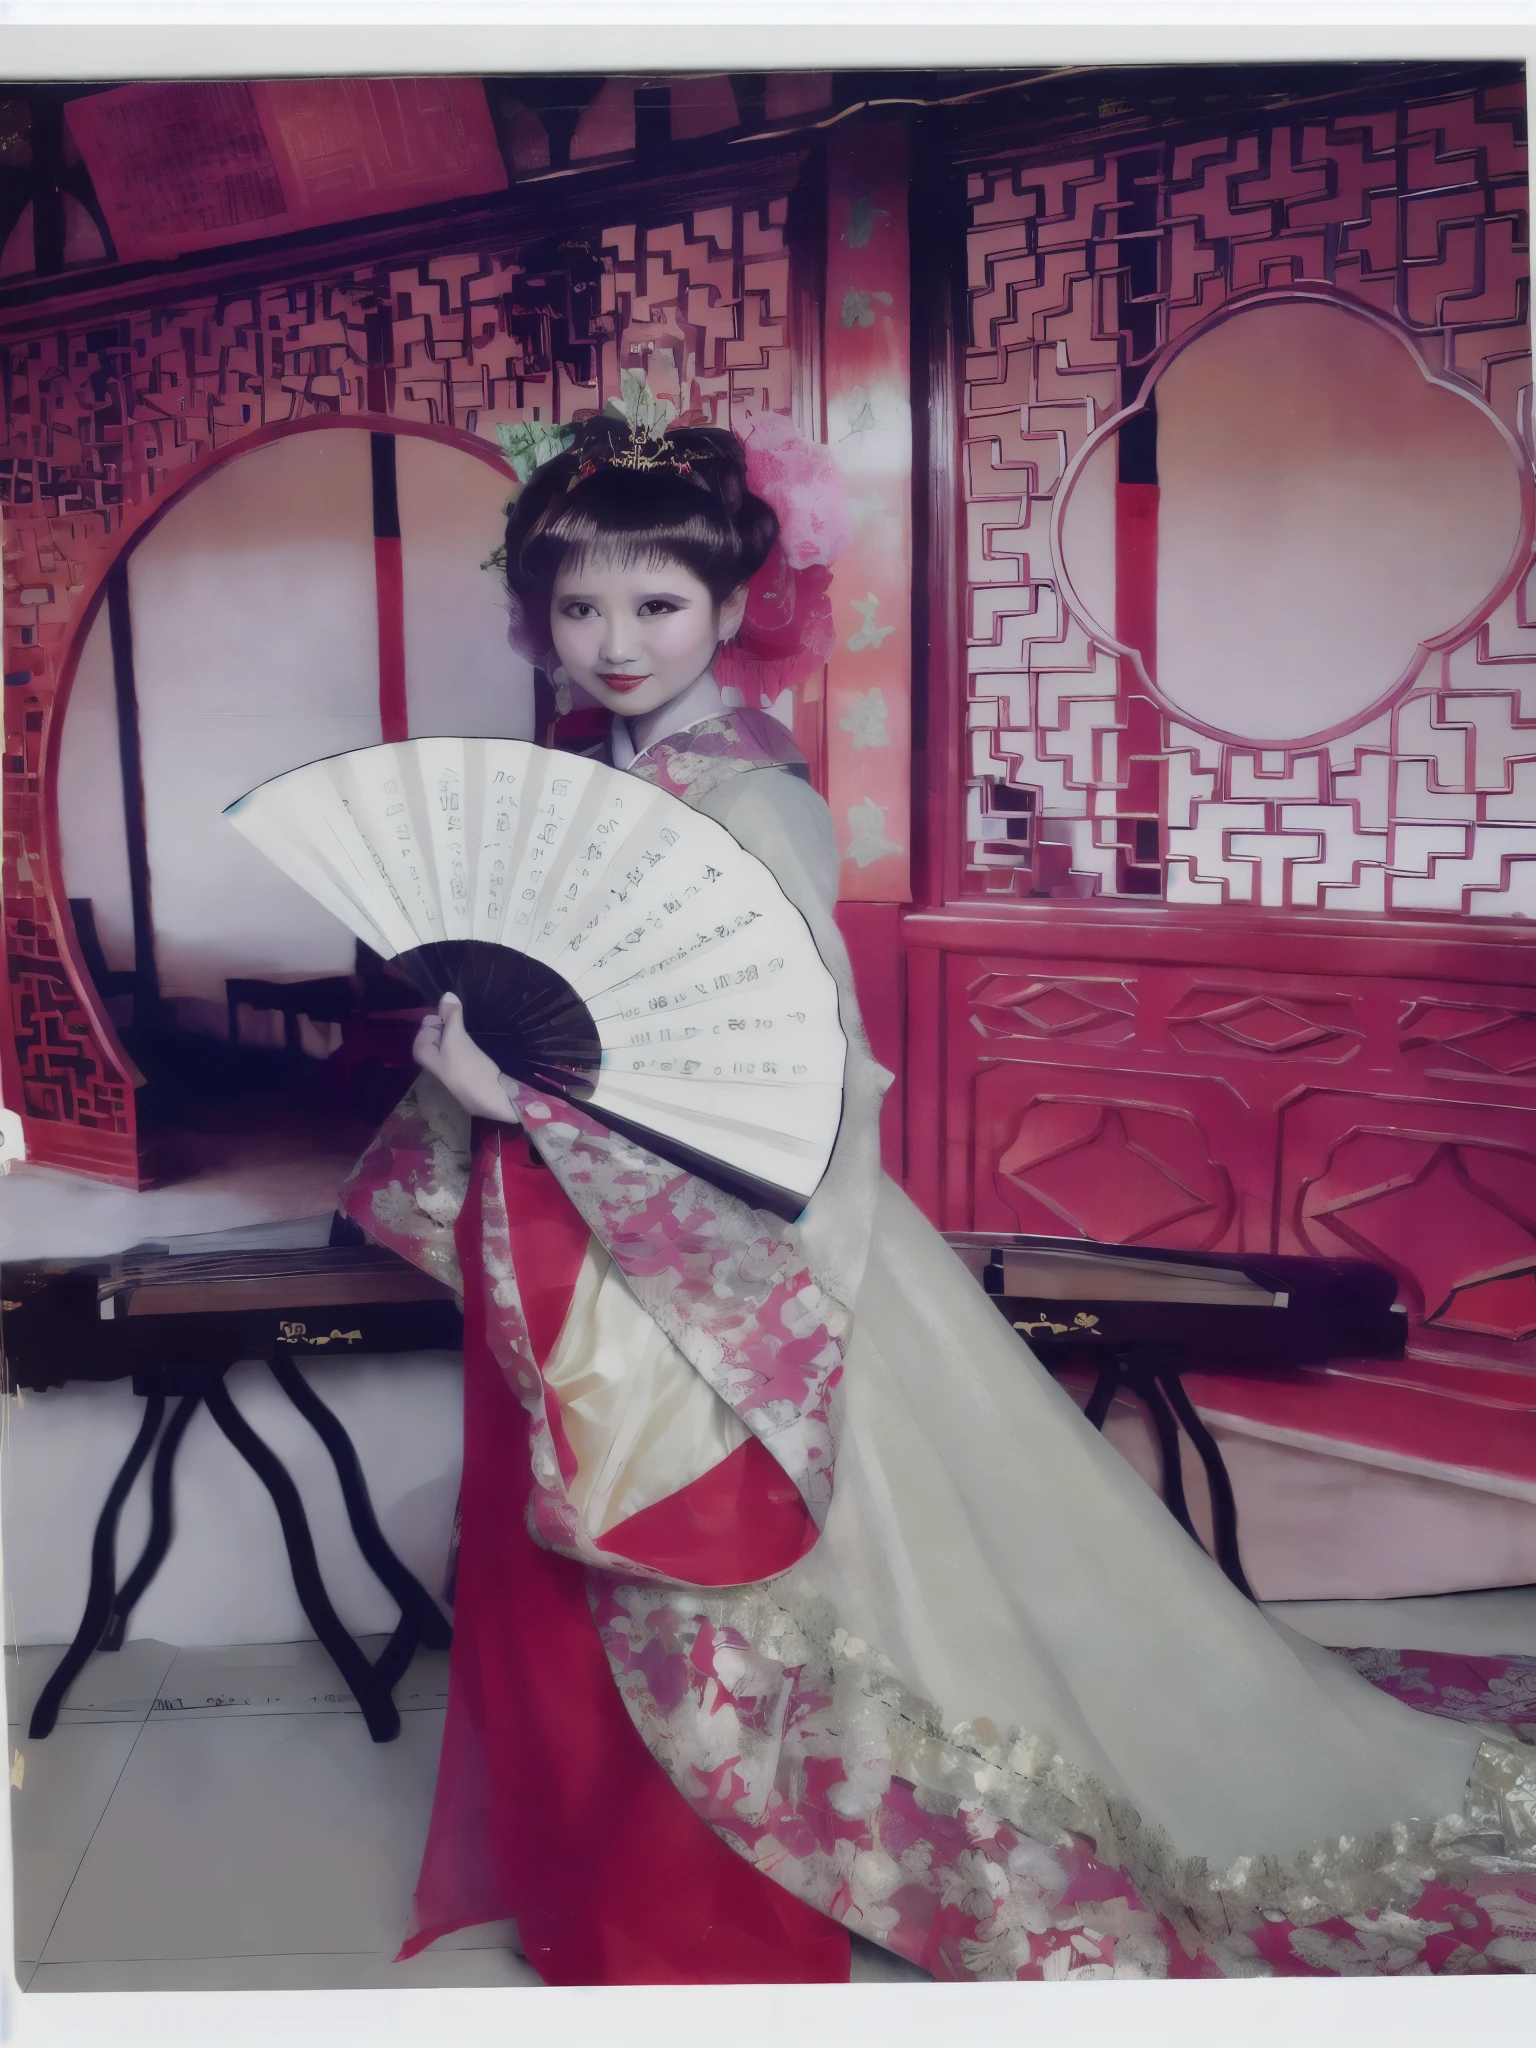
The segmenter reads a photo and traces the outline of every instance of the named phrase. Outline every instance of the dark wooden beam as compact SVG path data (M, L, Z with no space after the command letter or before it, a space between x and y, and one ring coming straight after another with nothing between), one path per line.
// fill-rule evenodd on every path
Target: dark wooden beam
M127 553L119 555L107 573L106 592L112 658L134 953L133 1029L136 1038L155 1035L163 1021L153 930L139 716L136 691Z

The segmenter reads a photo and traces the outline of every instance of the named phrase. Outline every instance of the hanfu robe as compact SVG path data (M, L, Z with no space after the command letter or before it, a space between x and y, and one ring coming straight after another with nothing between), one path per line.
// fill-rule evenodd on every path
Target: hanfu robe
M424 1076L354 1173L344 1203L365 1231L463 1289L466 1319L465 1462L447 1734L408 1952L467 1923L515 1919L524 1950L549 1983L764 1981L845 1977L853 1932L945 1978L1304 1974L1536 1968L1536 1754L1502 1730L1417 1714L1244 1599L1053 1381L879 1164L877 1114L888 1077L870 1055L833 913L838 863L829 817L783 731L758 713L717 714L649 746L629 767L714 817L775 873L837 980L848 1053L843 1121L827 1175L800 1220L787 1226L615 1136L582 1110L517 1084L521 1127L475 1123Z

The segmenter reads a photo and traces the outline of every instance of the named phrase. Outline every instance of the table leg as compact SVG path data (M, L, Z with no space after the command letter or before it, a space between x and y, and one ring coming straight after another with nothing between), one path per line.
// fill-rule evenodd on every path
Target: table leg
M205 1396L210 1414L237 1451L254 1470L272 1497L286 1542L294 1583L304 1612L358 1704L373 1740L381 1742L394 1739L400 1732L399 1714L388 1691L380 1686L370 1662L339 1620L324 1590L303 1505L295 1484L278 1457L246 1422L221 1381L210 1387Z
M1121 1379L1121 1369L1118 1359L1110 1358L1101 1367L1089 1400L1084 1410L1085 1418L1095 1429L1102 1429Z
M160 1439L151 1476L151 1525L142 1554L115 1597L100 1647L104 1652L121 1649L131 1612L163 1563L173 1537L172 1496L172 1468L177 1449L202 1396L190 1392L182 1396Z
M1158 1374L1176 1416L1193 1443L1206 1470L1212 1504L1215 1556L1227 1578L1250 1600L1256 1599L1243 1571L1237 1540L1237 1519L1234 1493L1218 1445L1205 1427L1174 1370L1164 1368Z
M403 1621L409 1619L420 1642L431 1648L447 1649L453 1636L451 1626L429 1594L393 1551L378 1526L356 1450L342 1423L307 1382L290 1355L276 1352L268 1362L275 1380L326 1446L338 1476L349 1521L364 1558L399 1607Z
M1182 1528L1198 1543L1200 1539L1191 1518L1183 1485L1182 1463L1177 1424L1159 1385L1158 1367L1144 1359L1132 1361L1123 1367L1126 1379L1145 1404L1158 1438L1161 1453L1164 1503Z
M117 1526L123 1504L154 1443L165 1413L165 1397L159 1393L146 1396L145 1414L130 1451L109 1490L93 1536L89 1587L82 1621L74 1639L40 1694L29 1723L29 1738L40 1741L52 1731L67 1690L101 1642L114 1606L116 1561L115 1550Z
M393 1687L403 1676L422 1641L412 1616L402 1614L400 1621L385 1647L373 1664L375 1679L392 1695Z

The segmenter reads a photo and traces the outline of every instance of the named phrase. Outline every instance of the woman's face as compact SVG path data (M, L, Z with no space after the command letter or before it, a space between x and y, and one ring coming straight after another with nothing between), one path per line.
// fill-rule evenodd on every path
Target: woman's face
M709 669L720 641L736 631L746 602L744 589L717 606L707 587L684 564L668 560L619 564L608 557L591 552L576 566L564 564L556 577L551 604L552 646L569 677L605 708L633 719L670 703Z

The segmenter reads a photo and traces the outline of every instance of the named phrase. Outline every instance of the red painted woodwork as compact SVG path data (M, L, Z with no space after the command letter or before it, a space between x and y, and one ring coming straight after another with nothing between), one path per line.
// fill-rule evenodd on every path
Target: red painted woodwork
M838 635L826 669L826 790L842 855L840 896L849 901L896 904L910 899L911 787L910 709L912 552L910 386L909 139L905 123L899 119L834 130L828 144L823 346L826 434L853 512L853 541L833 567L831 602Z
M374 543L379 655L378 659L381 736L385 743L408 739L410 727L407 699L402 544L398 535L376 537Z
M1390 1465L1400 1460L1412 1467L1483 1473L1515 1490L1528 1490L1536 1473L1536 1388L1528 1374L1478 1372L1464 1366L1411 1363L1406 1368L1369 1364L1309 1368L1281 1376L1192 1373L1183 1376L1186 1390L1205 1418L1245 1424L1292 1443L1321 1439L1352 1444Z
M1518 94L1474 92L1255 120L1240 132L1069 141L918 169L966 197L927 200L935 250L925 303L929 671L920 906L904 918L907 1189L941 1228L1037 1231L1188 1249L1264 1249L1377 1258L1397 1272L1410 1323L1410 1359L1346 1398L1331 1378L1294 1389L1302 1430L1358 1405L1360 1427L1433 1459L1434 1418L1455 1398L1455 1458L1502 1471L1493 1438L1530 1409L1525 1376L1536 1370L1536 958L1526 917L1536 913L1536 731L1528 707L1536 660L1528 581L1458 648L1437 654L1395 711L1330 744L1270 753L1181 731L1062 604L1049 537L1052 498L1072 454L1145 384L1162 351L1233 296L1316 280L1403 324L1429 358L1513 427L1530 399ZM1147 646L1156 542L1156 486L1116 487L1117 639ZM1177 836L1208 828L1223 879L1188 901ZM1234 1378L1208 1404L1231 1407Z
M1415 1356L1536 1369L1536 982L1528 946L1422 923L1406 934L1381 922L1352 933L1346 920L1227 912L1221 918L1162 908L1125 919L1115 910L1023 908L1011 915L907 918L908 1158L942 1160L941 1175L910 1174L911 1193L943 1227L1035 1231L1193 1249L1259 1249L1374 1258L1398 1273ZM942 1089L923 1088L919 1057L943 1075Z

